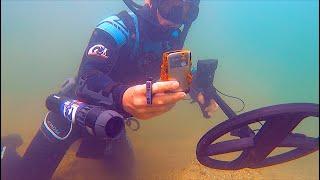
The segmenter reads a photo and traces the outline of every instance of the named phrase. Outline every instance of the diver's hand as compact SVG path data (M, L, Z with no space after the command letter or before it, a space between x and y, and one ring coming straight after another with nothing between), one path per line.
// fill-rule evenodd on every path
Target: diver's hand
M183 92L166 93L166 92L175 90L180 87L178 81L164 81L162 82L157 82L152 85L152 89L153 97L152 105L147 105L146 90L146 84L138 85L128 88L125 92L123 96L122 102L124 110L126 111L135 117L139 119L143 119L144 120L149 119L162 114L170 110L176 103L176 102L185 98L186 94Z
M215 101L214 99L210 99L210 103L205 109L205 110L208 114L210 118L212 117L214 112L217 111L217 110L219 106ZM198 99L199 103L203 105L205 103L205 99L202 93L200 91L197 96L197 101Z

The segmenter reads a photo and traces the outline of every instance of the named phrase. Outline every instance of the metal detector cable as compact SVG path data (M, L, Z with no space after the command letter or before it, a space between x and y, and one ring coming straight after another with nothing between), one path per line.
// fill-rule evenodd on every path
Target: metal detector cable
M239 110L235 112L237 113L242 112L244 110L245 106L245 102L240 98L234 96L228 95L220 91L215 87L216 91L225 96L228 97L236 99L242 102L242 108Z

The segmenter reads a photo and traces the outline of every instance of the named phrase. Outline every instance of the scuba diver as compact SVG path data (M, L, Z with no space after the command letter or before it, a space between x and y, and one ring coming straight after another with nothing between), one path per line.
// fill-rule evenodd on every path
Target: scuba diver
M83 55L77 77L66 82L60 92L48 98L46 104L49 110L40 129L25 152L20 164L23 179L50 179L71 144L81 138L82 142L77 153L77 157L103 159L116 179L134 179L134 153L124 127L124 119L135 118L145 120L158 116L172 109L176 103L186 97L186 92L171 92L180 87L177 81L156 82L159 78L162 55L164 52L182 49L187 35L192 23L198 17L200 0L146 0L143 6L137 4L131 0L123 0L132 12L123 11L116 15L108 17L99 23L95 28ZM213 99L205 110L209 116L219 107ZM201 102L204 102L202 93L198 93L194 96ZM193 84L193 92L198 92L197 87ZM151 84L151 93L150 95L147 86ZM151 98L151 103L147 103L147 98ZM74 127L73 122L80 125ZM197 74L195 69L192 74Z

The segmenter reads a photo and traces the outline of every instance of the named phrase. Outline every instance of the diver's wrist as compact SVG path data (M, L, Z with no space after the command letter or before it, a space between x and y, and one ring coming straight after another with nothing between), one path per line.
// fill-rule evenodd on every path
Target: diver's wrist
M116 106L117 111L123 115L123 116L127 117L131 117L132 115L127 112L124 107L123 101L123 97L125 92L130 86L125 85L121 85L121 84L113 88L112 92L115 108Z

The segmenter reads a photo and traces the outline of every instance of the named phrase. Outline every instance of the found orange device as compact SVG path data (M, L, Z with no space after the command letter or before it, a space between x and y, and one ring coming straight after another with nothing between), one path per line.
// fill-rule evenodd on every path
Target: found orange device
M162 63L161 68L160 80L163 81L175 80L179 82L180 86L177 90L177 92L180 91L189 92L189 88L191 84L192 80L191 67L192 66L191 51L185 50L177 50L175 51L171 51L163 53Z

